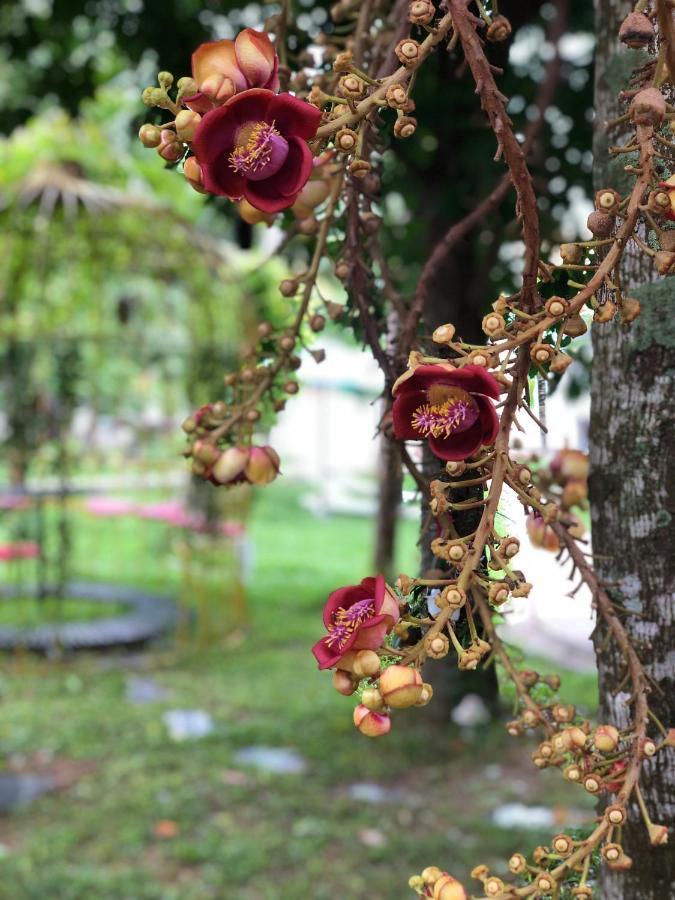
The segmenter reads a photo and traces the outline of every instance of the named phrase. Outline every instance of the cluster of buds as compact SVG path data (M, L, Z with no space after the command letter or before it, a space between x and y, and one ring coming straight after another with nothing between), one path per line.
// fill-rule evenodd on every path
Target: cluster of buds
M229 414L228 408L223 401L203 406L185 420L182 425L183 431L190 437L190 444L184 455L192 460L191 465L192 474L216 485L231 485L245 483L256 485L266 485L276 478L280 469L280 460L275 450L271 446L240 445L220 446L217 437L217 431L223 424Z

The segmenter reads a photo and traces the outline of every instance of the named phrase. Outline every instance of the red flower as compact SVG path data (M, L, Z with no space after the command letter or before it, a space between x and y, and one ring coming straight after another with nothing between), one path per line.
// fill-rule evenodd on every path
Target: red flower
M312 171L313 156L306 142L315 136L321 115L317 108L286 93L277 95L265 89L250 89L234 96L227 103L208 112L199 123L194 137L193 148L200 167L204 187L208 192L238 200L245 197L253 207L267 213L275 213L292 206Z
M400 440L427 439L431 450L439 458L450 461L464 460L472 455L483 445L491 444L497 436L499 421L495 410L489 398L498 399L501 387L496 379L482 367L468 364L458 369L449 364L442 363L433 365L420 365L410 370L398 379L393 388L394 400L392 412L395 435Z
M280 87L277 73L279 62L272 43L266 33L247 28L240 32L234 41L226 40L207 42L200 45L192 56L192 76L198 87L198 94L184 100L190 107L201 113L208 111L215 104L223 103L239 92L255 87L259 87L277 91Z
M330 595L324 607L323 619L328 634L313 646L312 650L321 670L337 666L350 671L352 659L356 651L364 649L377 649L400 618L398 601L382 576L364 578L359 585L339 588Z

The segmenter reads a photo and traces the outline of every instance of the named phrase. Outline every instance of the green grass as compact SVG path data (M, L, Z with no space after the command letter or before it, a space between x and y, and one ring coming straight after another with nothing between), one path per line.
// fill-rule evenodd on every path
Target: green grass
M76 598L65 597L61 600L51 597L47 597L41 600L31 596L0 598L0 626L33 627L44 624L61 623L76 621L89 621L123 614L128 608L122 603L108 603Z
M397 713L391 735L374 742L358 735L351 722L352 701L331 690L329 673L318 673L309 647L320 636L322 601L333 588L370 574L372 522L351 517L314 519L300 508L297 489L276 483L257 495L250 529L254 544L248 626L228 628L218 645L200 652L164 648L138 658L135 673L149 676L170 693L166 700L145 706L132 705L125 696L129 661L120 656L85 656L69 662L49 662L24 655L6 659L0 687L0 750L5 761L40 758L90 763L94 768L68 789L44 798L0 821L0 842L5 848L0 892L2 900L334 900L404 900L408 876L429 864L442 864L464 879L472 865L483 861L503 871L504 860L513 850L533 847L548 833L499 828L491 821L491 809L504 802L590 805L584 794L563 784L557 773L537 773L529 760L529 744L506 739L500 724L468 736L455 727L432 727L422 710ZM112 547L99 536L101 556L92 567L116 564L120 577L169 590L180 584L180 568L163 554L150 555L131 532ZM293 748L308 761L303 775L268 776L235 763L236 751L251 744ZM217 726L214 734L197 742L172 743L160 718L164 709L197 707L209 711ZM390 791L390 802L377 806L349 798L350 784L373 781ZM415 524L402 524L400 569L415 570ZM176 822L177 835L167 840L154 835L159 820Z

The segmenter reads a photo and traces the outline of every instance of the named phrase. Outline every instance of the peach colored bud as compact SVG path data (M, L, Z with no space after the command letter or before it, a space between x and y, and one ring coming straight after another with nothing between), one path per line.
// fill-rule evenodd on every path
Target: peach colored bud
M587 734L579 727L573 726L567 730L572 746L581 749L583 749L586 745L588 738Z
M576 709L574 705L570 704L555 704L552 710L552 713L555 721L562 723L571 722L574 718L576 714Z
M542 873L536 877L536 883L538 890L542 892L542 894L549 894L553 889L555 885L555 881L549 873Z
M572 838L568 835L564 834L559 834L552 839L552 847L556 853L562 856L568 855L572 852L574 845Z
M657 750L656 745L653 740L649 738L645 738L641 743L641 750L643 757L650 758L654 756Z
M483 888L486 897L499 897L505 889L504 882L499 878L495 876L491 876L484 881Z
M200 88L201 92L213 102L221 104L225 102L233 96L236 92L236 87L233 79L221 73L213 73L206 78L202 83Z
M594 731L593 740L596 748L602 752L613 752L618 746L620 737L618 729L611 725L601 725Z
M489 336L495 336L503 332L505 327L505 321L502 315L492 312L485 316L482 321L482 329L485 334Z
M296 218L303 219L312 215L315 208L325 201L330 194L331 186L331 181L326 178L320 178L311 178L302 189L291 209Z
M404 38L395 46L395 52L401 64L406 67L411 67L417 64L420 54L420 46L418 42L410 38Z
M595 195L595 209L610 215L615 215L619 211L621 200L620 194L615 190L611 188L602 188L597 191Z
M222 484L226 484L232 481L238 476L242 474L248 462L249 456L249 451L243 448L234 446L224 451L216 462L213 468L212 475L215 480Z
M422 693L419 700L414 705L418 707L423 707L427 705L431 700L433 696L433 689L432 685L428 683L423 683Z
M488 597L491 603L498 606L506 602L509 598L509 587L506 582L498 581L493 581L490 585L488 593Z
M413 0L409 6L408 17L409 21L414 24L422 25L429 24L436 14L436 8L431 0Z
M432 335L432 339L435 343L442 344L446 344L450 342L454 339L456 329L454 325L447 323L436 328Z
M155 148L160 144L161 138L161 130L157 126L150 124L143 124L139 130L138 136L145 148Z
M413 136L417 127L417 121L414 117L406 116L399 116L394 125L394 136L400 139L405 139Z
M510 22L504 15L495 16L487 30L487 39L491 42L501 42L508 39L512 32L512 27Z
M455 584L450 584L443 589L436 599L437 604L441 608L447 606L454 610L462 608L466 602L466 592Z
M356 685L350 674L343 670L338 669L333 674L332 682L335 689L344 696L350 696L356 691Z
M583 779L583 786L586 791L592 794L598 793L600 790L602 785L599 779L596 775L592 774L587 774Z
M362 734L368 737L377 737L386 735L391 730L391 720L388 715L369 710L365 705L360 704L354 709L353 720L355 725Z
M582 259L584 248L577 244L573 243L564 243L560 245L560 253L563 263L568 264L577 264ZM563 299L561 298L550 298L553 299Z
M357 144L358 137L355 131L350 128L346 127L339 130L335 136L334 140L335 146L339 151L346 153L352 152L355 148Z
M569 781L574 783L578 783L581 779L582 774L580 768L575 764L566 767L563 771L563 776Z
M607 843L602 848L601 852L604 859L609 862L615 862L619 860L623 854L623 851L621 845L617 843Z
M531 542L535 547L539 547L555 553L559 552L560 546L558 538L554 531L545 523L542 517L531 513L526 520L526 529Z
M555 296L548 299L545 306L546 311L548 315L558 318L564 315L568 307L567 301L563 298Z
M238 213L243 221L250 225L255 225L265 223L270 226L274 223L276 216L273 214L266 213L252 206L249 201L244 198L238 204Z
M280 460L278 455L274 449L269 446L261 447L253 446L250 451L249 460L245 469L245 474L249 481L256 485L264 485L269 483L277 477L280 467Z
M614 871L618 871L623 872L628 871L632 868L633 862L632 858L626 854L622 854L617 860L606 860L607 866Z
M446 656L449 650L449 640L446 634L438 633L432 636L427 636L424 644L427 655L433 659L440 659Z
M273 74L276 56L274 47L267 33L246 28L237 35L235 42L235 50L238 67L243 73L250 87L265 87Z
M409 666L393 665L381 672L379 683L379 689L386 704L397 709L407 708L416 704L421 698L423 691L423 680L418 670Z
M526 857L519 853L515 853L510 858L508 862L508 868L511 873L516 875L524 873L527 868L527 862Z
M541 365L545 365L553 358L555 351L552 345L544 343L538 342L533 344L530 350L530 357L534 363Z
M200 122L202 117L197 113L188 109L183 109L177 115L175 121L176 131L179 139L185 141L192 141L196 129Z
M421 877L424 883L428 885L433 885L444 873L437 866L429 866L424 869L421 874Z
M356 653L352 667L354 674L361 678L372 676L379 672L380 668L380 657L372 650L361 650Z
M467 900L467 895L461 883L447 873L443 873L439 879L433 885L433 895L434 900Z
M377 688L366 688L362 693L361 698L362 704L372 711L377 711L382 709L384 705L384 701L380 692Z
M176 133L168 129L162 129L160 142L156 149L158 154L167 161L174 162L180 159L184 153L184 146L177 138Z
M649 823L648 830L650 842L653 846L662 846L668 843L669 832L666 826L653 823Z
M610 824L615 826L622 825L626 820L626 813L624 808L618 804L612 804L605 809L605 816Z
M190 186L199 193L206 193L203 184L203 178L200 166L195 156L191 156L186 159L183 165L183 173Z

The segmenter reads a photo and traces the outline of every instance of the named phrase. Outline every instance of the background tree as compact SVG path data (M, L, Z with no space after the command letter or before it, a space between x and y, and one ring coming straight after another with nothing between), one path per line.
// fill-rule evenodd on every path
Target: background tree
M675 397L672 386L675 363L675 335L672 312L672 285L657 277L649 257L630 244L619 267L624 290L640 300L643 312L631 328L593 328L590 491L596 568L615 601L626 609L625 625L653 683L649 707L667 726L675 720L674 602L672 556L675 539L675 459L669 449L675 444ZM616 128L607 133L606 122L616 116L616 96L635 66L644 62L641 51L625 49L614 37L633 4L614 0L595 0L597 45L596 63L595 180L597 189L609 185L622 189L626 181L624 156L613 162L607 154L608 145L620 142ZM605 900L655 900L671 895L675 884L675 855L650 846L637 804L633 804L631 826L625 829L623 842L634 863L629 873L603 872L602 895ZM595 636L600 682L601 716L625 728L629 696L621 687L626 671L626 660L600 623ZM641 781L643 795L655 822L672 827L675 822L675 762L672 753L662 754L648 765Z

